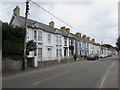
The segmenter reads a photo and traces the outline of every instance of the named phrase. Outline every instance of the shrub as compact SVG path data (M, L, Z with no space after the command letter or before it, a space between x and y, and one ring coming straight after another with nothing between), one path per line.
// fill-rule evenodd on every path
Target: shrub
M10 25L7 23L2 23L2 50L3 54L8 54L6 55L11 54L22 54L24 49L24 43L25 33L26 33L24 28L16 26Z

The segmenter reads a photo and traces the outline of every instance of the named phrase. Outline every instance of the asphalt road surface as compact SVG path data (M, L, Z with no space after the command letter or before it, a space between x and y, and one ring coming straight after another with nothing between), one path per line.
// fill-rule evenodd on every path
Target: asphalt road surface
M10 76L4 77L3 78L3 88L107 88L118 88L118 63L117 56L113 56L111 57L110 57L93 61L86 61L88 60L83 61L79 61L53 66L46 68L41 69L23 73Z

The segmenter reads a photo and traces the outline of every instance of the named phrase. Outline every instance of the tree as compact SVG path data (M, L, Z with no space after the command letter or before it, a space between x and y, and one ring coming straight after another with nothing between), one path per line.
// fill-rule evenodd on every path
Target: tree
M34 43L33 40L29 41L28 41L26 46L26 50L28 52L26 52L28 56L30 51L35 51L37 48L35 41Z
M11 53L11 55L15 54L19 55L23 55L24 45L25 32L26 34L25 29L26 28L11 25L7 23L2 23L2 50L3 54L6 54L10 55Z
M7 23L2 23L1 21L2 25L2 47L3 55L23 55L24 47L24 40L26 33L25 35L26 31L25 28L17 26L14 26ZM35 41L34 43L32 39L31 41L28 41L26 45L26 50L27 52L34 51L36 50L36 46L37 48Z
M120 36L119 36L116 43L117 49L117 51L120 51Z
M108 48L114 48L112 45L108 44L104 44L101 46L104 46Z

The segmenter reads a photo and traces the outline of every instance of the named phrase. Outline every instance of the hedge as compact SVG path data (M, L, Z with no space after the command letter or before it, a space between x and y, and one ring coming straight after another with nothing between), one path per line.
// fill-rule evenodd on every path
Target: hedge
M11 25L7 23L2 23L2 50L3 54L22 54L24 49L24 41L25 35L26 31L25 33L25 28Z

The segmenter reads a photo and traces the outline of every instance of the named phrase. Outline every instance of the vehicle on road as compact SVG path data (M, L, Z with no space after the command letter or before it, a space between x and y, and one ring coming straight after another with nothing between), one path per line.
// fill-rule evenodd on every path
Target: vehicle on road
M113 54L108 54L108 57L111 57L112 55Z
M101 54L100 53L99 58L105 58L105 54Z
M99 58L104 58L111 57L113 55L109 54L101 54L100 53Z
M91 54L87 56L87 60L98 60L99 57L98 54Z

